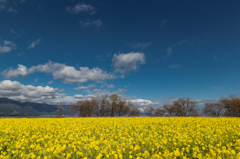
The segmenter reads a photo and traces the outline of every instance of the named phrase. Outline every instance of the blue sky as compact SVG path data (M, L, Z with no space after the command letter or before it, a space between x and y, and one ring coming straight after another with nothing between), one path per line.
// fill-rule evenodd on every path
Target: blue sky
M165 1L103 1L80 1L76 0L68 1L50 0L52 1L28 0L11 1L7 0L0 0L0 96L23 101L45 102L55 104L69 103L94 97L100 97L105 94L117 93L140 107L153 105L157 107L165 103L170 103L177 98L188 97L204 102L217 100L221 97L226 97L231 94L238 94L240 90L240 65L239 61L240 55L240 12L239 7L240 1L211 0L193 1L188 0L182 1L175 0Z

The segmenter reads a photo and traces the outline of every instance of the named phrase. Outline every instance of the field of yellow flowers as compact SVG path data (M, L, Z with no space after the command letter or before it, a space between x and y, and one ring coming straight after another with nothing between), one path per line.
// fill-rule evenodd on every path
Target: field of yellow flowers
M240 118L230 118L172 117L140 117L136 118L14 118L0 118L0 158L27 158L46 158L50 159L59 158L79 158L90 159L111 158L115 159L120 158L147 159L145 158L165 159L196 158L203 159L207 158L216 159L240 159Z

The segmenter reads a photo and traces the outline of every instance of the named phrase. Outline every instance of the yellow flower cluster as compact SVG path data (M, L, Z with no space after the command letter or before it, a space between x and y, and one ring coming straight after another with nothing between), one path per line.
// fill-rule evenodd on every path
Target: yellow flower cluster
M225 159L240 159L240 118L229 118L175 117L140 117L136 118L22 118L16 119L4 118L0 119L0 159L11 159L15 158L36 159L68 159L72 158L95 159L107 158L112 159L124 159L128 158L137 159Z

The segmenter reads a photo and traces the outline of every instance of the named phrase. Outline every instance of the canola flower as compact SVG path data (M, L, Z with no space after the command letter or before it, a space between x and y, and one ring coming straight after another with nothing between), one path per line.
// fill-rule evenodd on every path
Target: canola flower
M73 159L77 158L90 159L101 159L105 158L114 159L205 159L240 159L240 118L230 118L176 117L139 117L135 118L18 118L20 119L4 118L0 119L0 159L15 159L19 158L30 159Z

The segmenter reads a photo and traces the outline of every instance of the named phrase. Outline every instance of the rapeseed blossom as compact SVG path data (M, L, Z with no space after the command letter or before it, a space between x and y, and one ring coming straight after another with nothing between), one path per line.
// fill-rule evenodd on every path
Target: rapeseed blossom
M105 158L114 159L124 159L128 158L137 159L225 159L240 159L240 118L228 118L174 117L138 117L136 118L21 118L17 119L5 118L0 119L0 159L13 159L17 158L36 159L68 159L72 158L95 159L101 159Z

